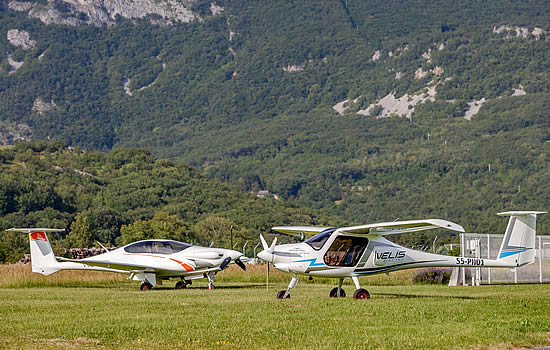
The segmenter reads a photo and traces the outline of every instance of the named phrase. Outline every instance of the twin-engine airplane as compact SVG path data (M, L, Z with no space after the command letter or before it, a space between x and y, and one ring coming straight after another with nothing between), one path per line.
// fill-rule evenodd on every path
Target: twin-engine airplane
M246 272L246 267L241 259L243 254L237 251L219 248L207 248L176 241L159 239L138 241L108 252L95 256L82 259L68 259L60 257L55 257L46 233L64 231L59 229L29 228L18 229L14 228L7 230L28 233L30 242L32 272L49 275L62 270L88 270L107 271L128 274L130 279L142 281L140 290L150 290L156 285L161 285L163 280L174 278L180 279L175 286L176 290L184 288L194 279L208 278L208 289L214 289L215 274L224 269L233 261Z
M330 291L330 297L346 297L342 286L343 279L352 278L356 288L353 299L370 299L368 291L360 287L358 277L406 269L425 267L487 267L514 268L534 262L535 254L536 215L546 213L534 211L511 211L497 214L510 217L497 259L471 258L447 256L408 249L391 242L384 237L387 235L405 233L440 228L464 233L463 226L444 220L434 219L378 223L359 226L339 228L315 227L273 227L272 230L285 234L318 233L303 243L276 245L276 238L269 247L262 235L260 237L264 250L258 254L259 258L273 264L276 269L289 273L292 278L287 290L280 291L277 296L280 299L289 298L289 291L298 283L297 274L313 276L339 278L338 286Z

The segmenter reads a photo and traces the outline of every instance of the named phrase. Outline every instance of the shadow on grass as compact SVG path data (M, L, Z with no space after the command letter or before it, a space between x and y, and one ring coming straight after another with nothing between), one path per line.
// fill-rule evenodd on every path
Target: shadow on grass
M413 294L391 293L382 293L378 292L376 293L371 293L374 297L378 296L382 296L394 298L407 299L453 299L474 300L478 298L470 296L446 295L429 295Z
M232 285L220 285L216 284L215 286L215 290L234 289L245 289L252 288L256 289L261 288L266 288L265 284L254 284ZM205 290L208 288L205 286L188 286L181 290ZM173 290L176 288L165 285L167 286L162 285L164 286L156 286L152 289L155 290Z

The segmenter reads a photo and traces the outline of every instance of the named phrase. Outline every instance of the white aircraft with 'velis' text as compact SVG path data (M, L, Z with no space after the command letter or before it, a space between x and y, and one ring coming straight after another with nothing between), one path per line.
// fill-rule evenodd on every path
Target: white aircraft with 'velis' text
M175 286L176 290L184 288L194 279L208 278L208 289L214 289L215 274L224 269L233 262L246 271L246 267L241 259L244 255L238 251L219 248L209 248L197 246L182 242L171 240L155 239L138 241L99 255L82 259L69 259L55 256L47 236L46 232L57 232L65 230L37 228L15 228L6 230L28 233L30 242L32 272L49 275L62 270L90 270L116 272L126 274L132 279L141 281L140 290L149 290L167 280L174 278L180 279Z
M338 286L330 290L330 297L346 297L342 286L343 279L352 278L356 288L353 299L370 299L368 291L360 287L358 277L412 268L429 267L489 267L514 268L534 262L535 254L536 215L546 213L537 211L510 211L497 214L510 217L497 259L471 258L458 257L435 254L410 249L397 245L384 237L388 235L404 233L440 228L464 233L463 227L450 221L435 219L389 222L342 228L287 226L273 227L271 230L286 234L317 233L303 243L276 245L276 238L269 247L262 235L260 237L264 250L258 254L259 258L274 265L276 269L289 273L292 278L287 290L280 291L277 296L280 300L290 297L289 291L296 286L299 274L314 276L339 278Z

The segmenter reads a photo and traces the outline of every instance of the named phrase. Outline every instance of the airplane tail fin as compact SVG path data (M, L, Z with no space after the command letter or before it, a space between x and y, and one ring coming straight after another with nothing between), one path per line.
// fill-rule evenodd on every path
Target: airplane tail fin
M27 233L29 237L31 256L32 272L48 275L52 274L61 270L60 264L56 259L46 233L47 231L54 232L65 231L62 229L18 229L14 228L7 231L14 231Z
M510 217L497 259L506 263L517 267L532 263L534 262L535 256L536 215L546 213L535 211L511 211L509 212L498 213L498 215Z

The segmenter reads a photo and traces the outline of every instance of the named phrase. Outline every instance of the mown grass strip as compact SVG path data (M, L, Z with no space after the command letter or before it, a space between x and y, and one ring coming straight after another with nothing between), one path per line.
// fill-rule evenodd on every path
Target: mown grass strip
M327 294L333 285L301 281L288 300L276 300L275 295L278 290L286 288L286 283L273 282L267 291L264 283L246 282L222 282L221 277L216 289L208 292L205 281L198 281L186 290L174 290L166 286L150 292L138 292L136 282L121 281L114 289L86 281L79 287L0 288L0 342L3 348L150 348L161 349L202 348L253 349L284 348L309 349L453 349L474 348L478 349L515 348L550 344L550 285L528 285L461 287L417 285L389 286L368 286L368 279L361 279L362 284L372 293L372 299L364 301L351 300L353 286L346 285L347 299L330 299Z

